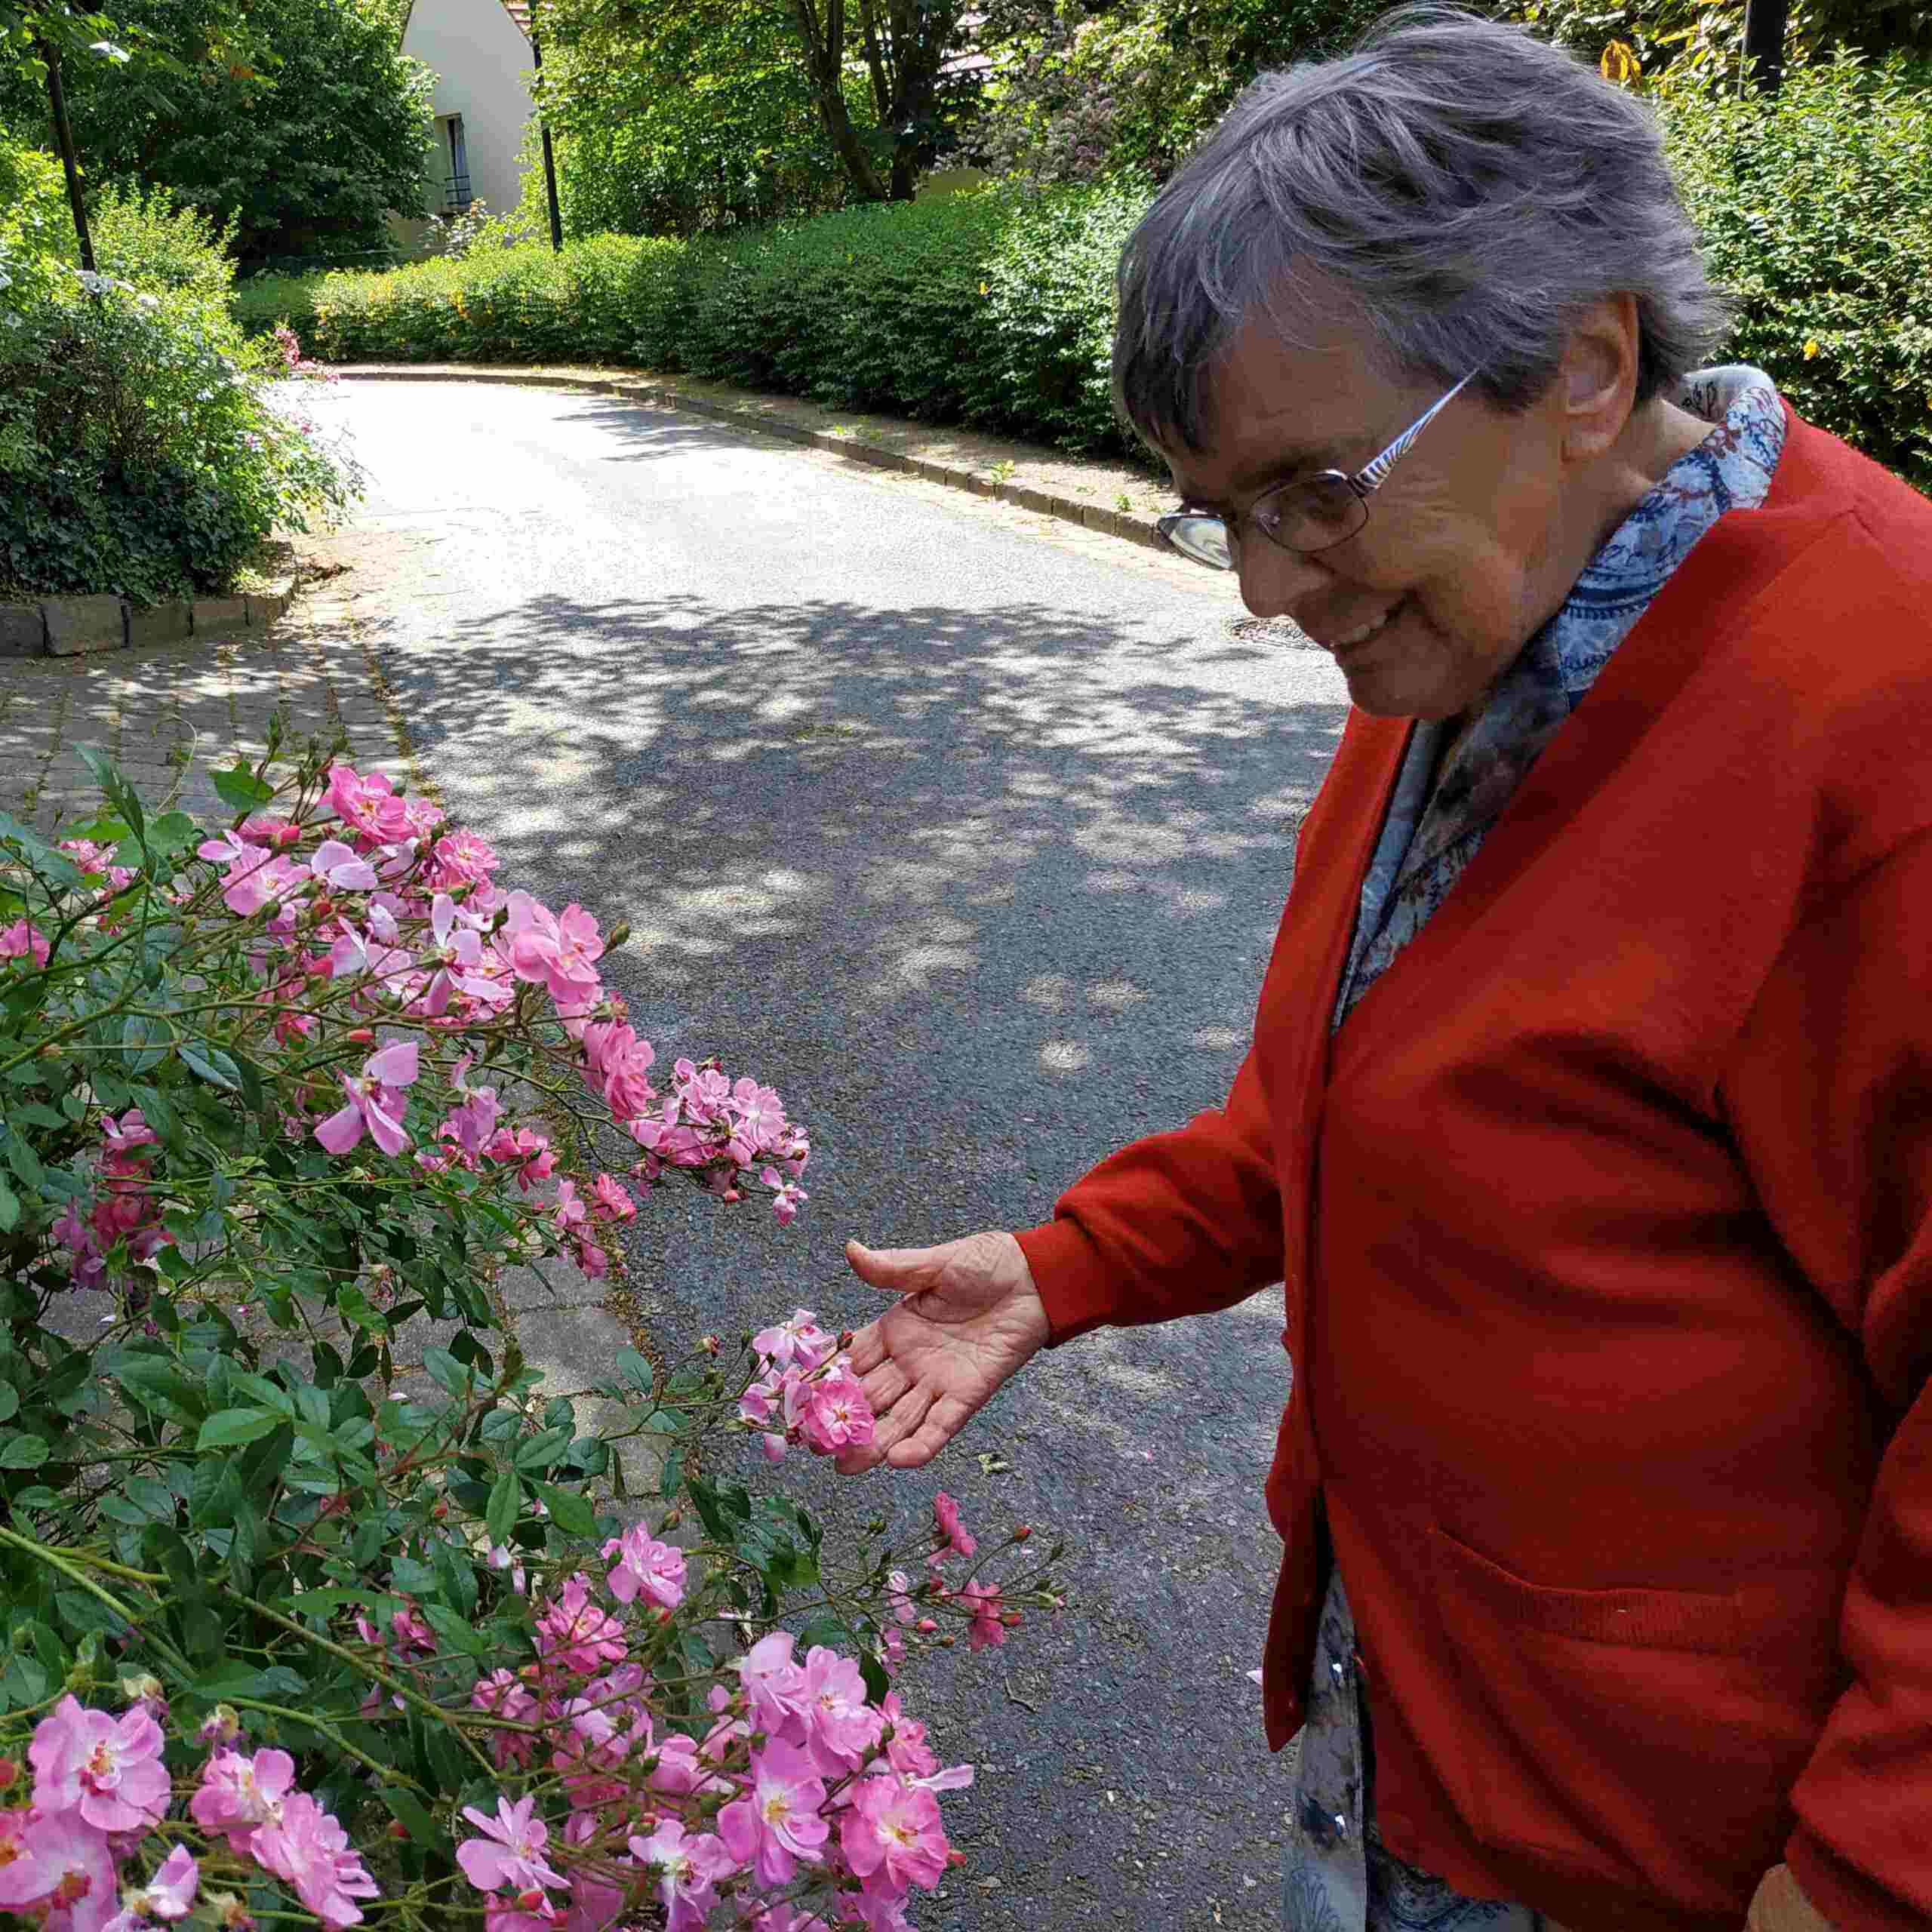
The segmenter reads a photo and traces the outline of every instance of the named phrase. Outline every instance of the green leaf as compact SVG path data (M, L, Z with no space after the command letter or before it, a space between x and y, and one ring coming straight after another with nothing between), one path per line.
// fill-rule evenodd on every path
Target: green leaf
M9 1420L17 1412L20 1404L18 1390L10 1383L0 1382L0 1421Z
M239 1092L242 1076L235 1062L225 1051L208 1044L183 1041L177 1049L183 1060L202 1078L226 1092Z
M425 1807L407 1789L390 1785L378 1786L376 1795L408 1830L412 1839L425 1847L438 1848L446 1842Z
M62 1624L68 1630L80 1632L94 1631L118 1636L126 1632L129 1626L92 1594L77 1589L58 1589L54 1592L55 1609Z
M425 1752L430 1768L444 1792L454 1795L476 1774L476 1767L449 1728L438 1722L426 1726Z
M0 1691L5 1692L8 1702L17 1706L37 1703L47 1695L51 1680L48 1671L36 1659L17 1653L11 1657L4 1672L0 1673Z
M17 1225L21 1211L21 1203L3 1178L0 1180L0 1232L10 1231Z
M128 1072L137 1073L149 1070L165 1058L174 1040L173 1029L166 1019L154 1015L130 1014L125 1018L122 1028L122 1041L127 1051L122 1065Z
M46 1169L23 1136L14 1131L8 1132L5 1150L8 1163L28 1188L38 1192L46 1185Z
M548 1509L552 1521L567 1536L586 1537L593 1534L595 1525L595 1512L589 1501L576 1492L551 1484L539 1483L532 1485Z
M234 1051L229 1056L238 1073L243 1101L252 1112L260 1113L266 1110L266 1085L261 1069L247 1055Z
M88 768L105 795L127 820L137 837L143 832L146 814L140 801L117 764L97 746L82 743L72 748Z
M226 1409L209 1417L199 1430L196 1446L198 1451L246 1443L266 1435L282 1425L285 1418L263 1407Z
M506 1469L491 1489L485 1521L493 1544L506 1545L520 1510L521 1489L516 1471Z
M466 1397L472 1392L472 1372L445 1349L432 1346L424 1349L421 1364L425 1371L450 1394L460 1398Z
M568 1428L549 1429L518 1444L514 1457L515 1465L520 1472L547 1469L559 1460L569 1448L572 1432Z
M14 1433L0 1441L0 1469L36 1469L48 1460L50 1452L48 1443L39 1437L23 1433Z
M231 768L210 774L217 797L238 814L248 812L269 801L274 795L273 788L255 775L246 761L239 760Z
M857 1660L869 1700L875 1704L881 1703L891 1690L891 1679L883 1665L877 1657L869 1651L861 1650Z
M150 1520L173 1522L177 1502L172 1491L165 1484L150 1477L138 1476L128 1478L125 1485L125 1497Z
M198 829L191 816L177 810L165 813L148 828L147 843L151 851L158 855L168 856L184 849L197 839Z
M107 1366L105 1373L143 1407L185 1424L198 1425L208 1413L203 1395L171 1360L152 1353L131 1353L122 1355Z
M393 1560L391 1574L392 1586L398 1592L420 1597L437 1589L438 1580L433 1568L409 1556L398 1554Z
M476 1629L461 1613L448 1605L432 1603L422 1606L422 1614L433 1629L448 1642L466 1654L480 1657L488 1654L493 1647L491 1638Z
M438 1545L433 1552L433 1561L448 1601L463 1617L473 1617L479 1595L473 1554L466 1548L460 1552L454 1543L447 1540Z
M720 1541L728 1541L731 1533L720 1503L716 1490L708 1480L694 1475L688 1484L690 1493L707 1534Z

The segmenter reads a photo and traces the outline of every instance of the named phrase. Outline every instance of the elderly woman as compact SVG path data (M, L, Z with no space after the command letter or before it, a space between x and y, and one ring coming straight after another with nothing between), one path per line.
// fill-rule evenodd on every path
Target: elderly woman
M1034 1352L1093 1328L1209 1312L1284 1279L1292 1383L1266 1496L1285 1547L1264 1660L1270 1742L1303 1734L1286 1892L1290 1925L1638 1932L1826 1924L1906 1932L1932 1918L1932 505L1790 410L1756 369L1703 367L1724 323L1645 106L1522 32L1441 12L1397 15L1350 56L1260 80L1158 200L1124 251L1115 373L1123 408L1169 463L1186 503L1165 528L1186 555L1235 572L1251 611L1293 618L1336 658L1354 703L1343 743L1309 819L1248 1054L1224 1107L1112 1155L1065 1195L1048 1225L918 1251L850 1251L860 1275L903 1295L854 1350L881 1423L866 1463L921 1464Z

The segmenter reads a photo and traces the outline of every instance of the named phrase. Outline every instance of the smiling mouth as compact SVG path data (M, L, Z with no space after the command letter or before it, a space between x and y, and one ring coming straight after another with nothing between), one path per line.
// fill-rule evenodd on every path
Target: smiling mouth
M1377 617L1349 632L1331 638L1317 640L1324 649L1338 656L1367 642L1383 630L1404 608L1407 601L1405 596L1391 605Z

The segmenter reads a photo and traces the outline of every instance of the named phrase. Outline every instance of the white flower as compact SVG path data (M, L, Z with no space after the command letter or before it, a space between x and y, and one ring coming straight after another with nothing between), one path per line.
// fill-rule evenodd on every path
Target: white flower
M151 311L158 309L160 306L158 297L150 293L141 293L136 297L137 305L143 309Z

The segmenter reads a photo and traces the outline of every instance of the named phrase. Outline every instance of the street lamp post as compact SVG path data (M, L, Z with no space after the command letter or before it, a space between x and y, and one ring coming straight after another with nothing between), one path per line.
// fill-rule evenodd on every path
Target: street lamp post
M547 205L553 251L561 254L563 245L562 226L552 136L546 120L540 112L540 137L544 173ZM533 65L537 76L541 77L542 59L537 26L536 0L531 0L530 19Z

